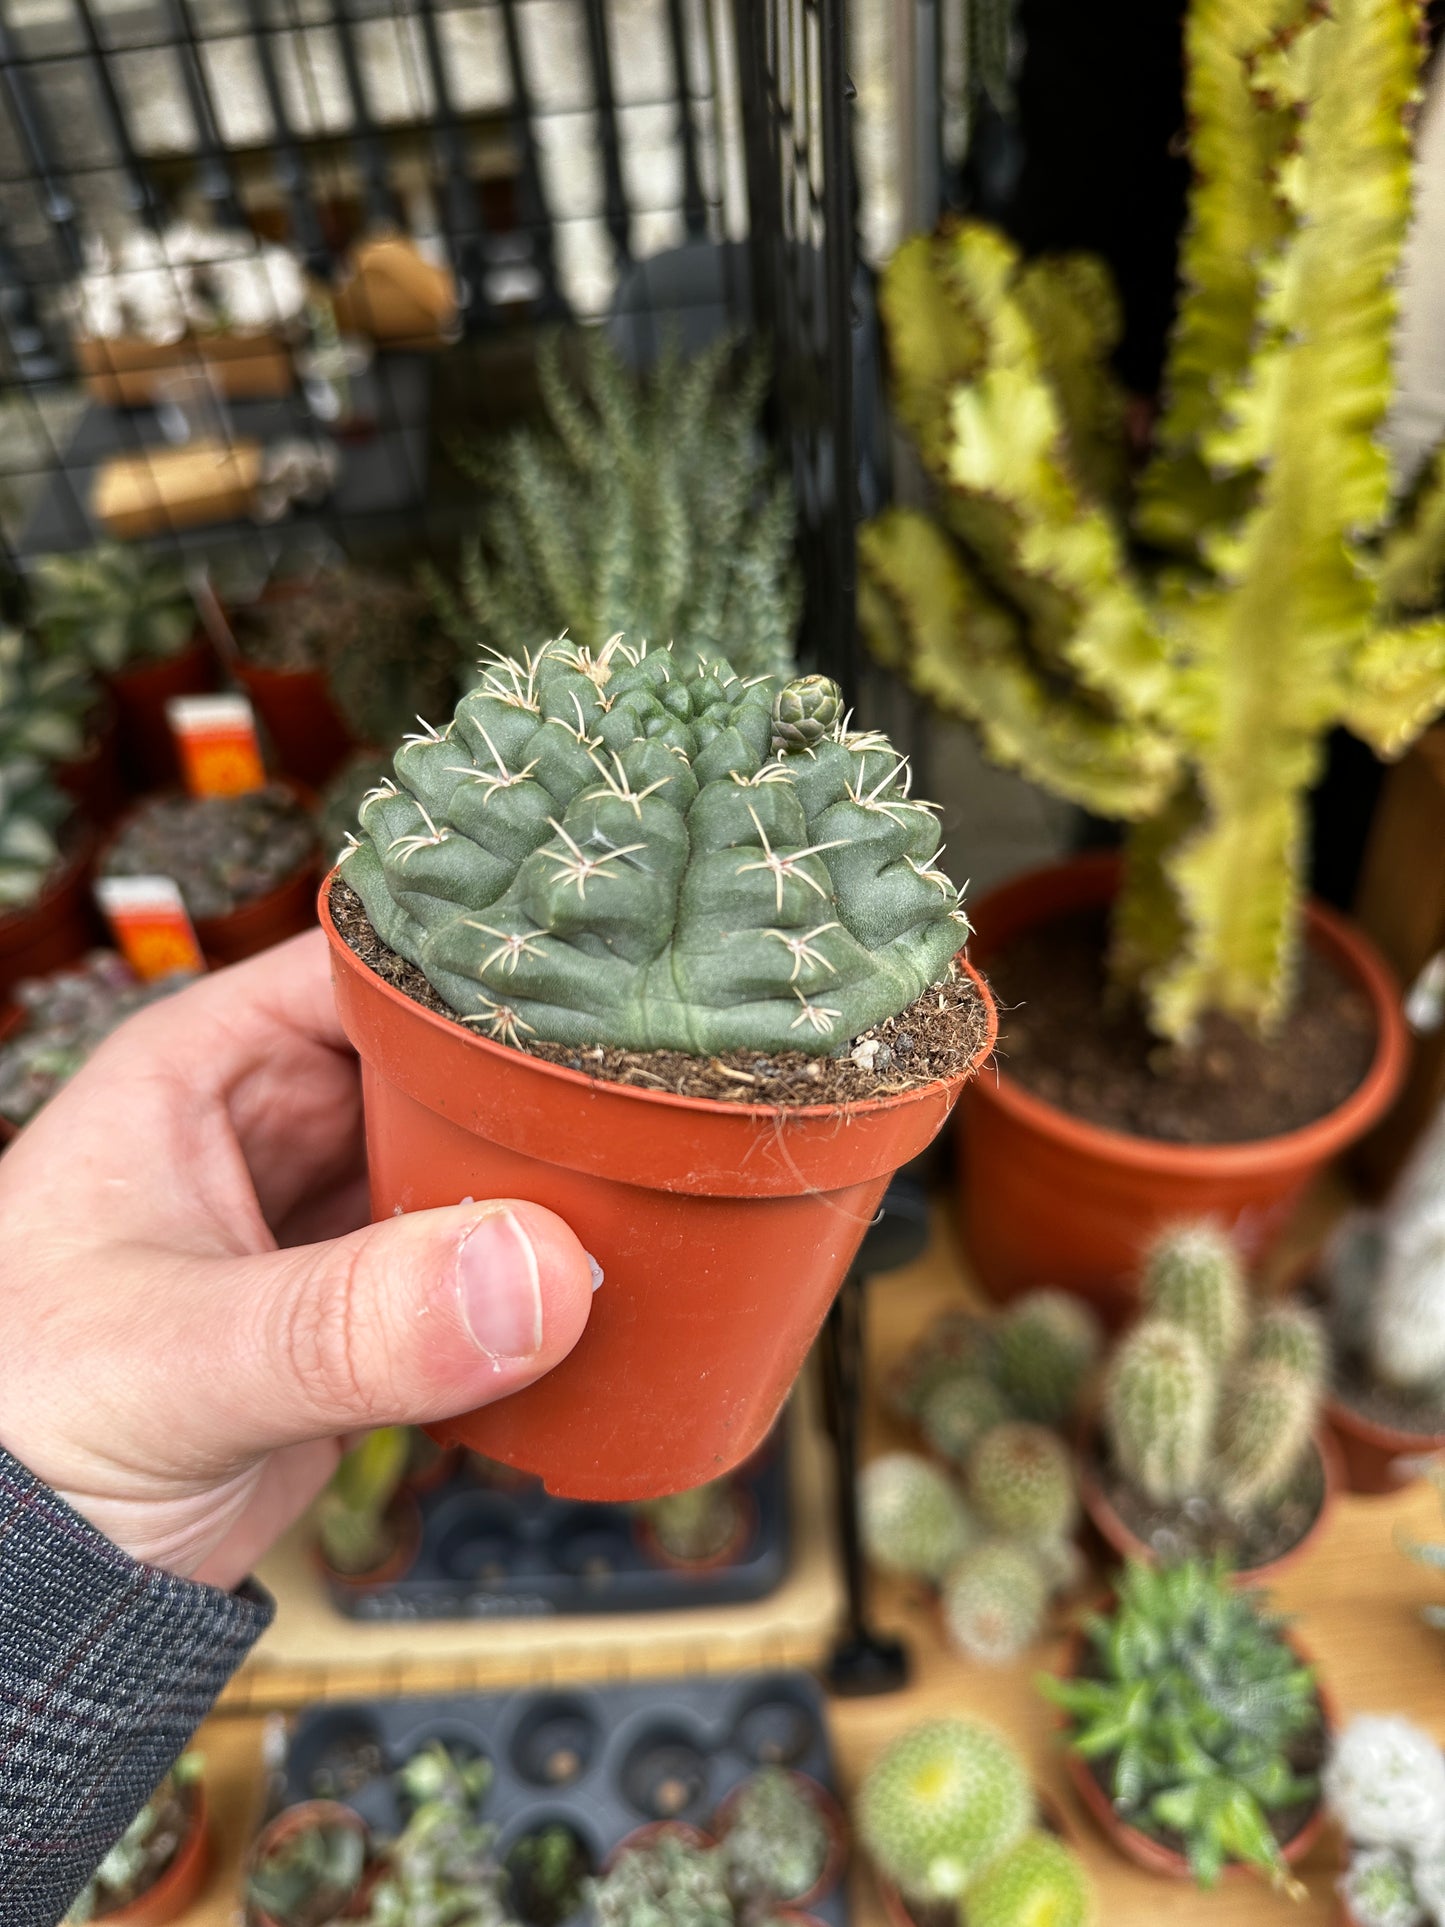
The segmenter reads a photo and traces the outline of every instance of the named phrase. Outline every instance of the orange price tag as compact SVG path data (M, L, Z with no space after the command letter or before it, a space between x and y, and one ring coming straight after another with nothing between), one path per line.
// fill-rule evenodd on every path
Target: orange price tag
M262 788L267 780L250 701L243 695L173 697L167 704L167 715L177 747L188 791L194 796L234 796Z
M149 981L178 972L200 973L207 967L176 882L167 876L99 878L95 886L97 899L120 951L140 979Z

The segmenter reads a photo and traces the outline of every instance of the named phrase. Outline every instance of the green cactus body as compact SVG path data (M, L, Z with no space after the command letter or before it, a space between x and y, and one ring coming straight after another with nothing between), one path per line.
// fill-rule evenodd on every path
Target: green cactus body
M780 1767L766 1767L753 1774L739 1791L721 1844L729 1888L735 1898L748 1902L794 1902L809 1892L822 1880L832 1845L829 1828L807 1787L797 1776Z
M1427 1916L1415 1886L1410 1863L1403 1855L1389 1849L1374 1849L1355 1853L1340 1887L1357 1927L1421 1927Z
M1227 1385L1220 1415L1212 1482L1221 1505L1232 1515L1241 1519L1259 1511L1279 1497L1306 1459L1318 1414L1318 1390L1305 1379L1280 1365L1254 1363L1241 1366Z
M776 685L765 677L744 685L722 662L614 642L598 654L556 641L520 665L502 662L461 702L446 729L409 738L395 757L396 780L371 793L360 810L361 837L341 865L382 940L421 969L448 1005L483 1034L517 1047L534 1037L573 1046L677 1050L705 1056L736 1049L830 1053L945 979L966 929L955 888L936 866L939 831L931 808L908 797L906 764L880 737L842 730L804 750L772 753Z
M889 1379L887 1393L891 1406L902 1418L919 1420L924 1403L938 1386L958 1376L993 1379L996 1360L996 1344L990 1323L970 1312L950 1311L939 1316L910 1348Z
M1018 1539L1054 1540L1067 1536L1076 1520L1077 1501L1070 1454L1057 1435L1044 1427L1021 1421L1009 1421L994 1427L980 1439L969 1459L967 1470L968 1497L979 1518L991 1529Z
M1100 1358L1103 1337L1096 1316L1078 1299L1060 1291L1040 1290L1018 1299L1003 1315L997 1328L998 1383L1019 1416L1046 1425L1061 1425L1074 1415L1087 1379Z
M961 1917L962 1927L1089 1927L1095 1917L1095 1900L1089 1879L1078 1859L1062 1841L1044 1832L1030 1832L982 1874L965 1895Z
M1259 1314L1251 1330L1247 1347L1247 1357L1251 1362L1276 1366L1293 1374L1318 1391L1322 1390L1328 1377L1329 1359L1328 1337L1322 1318L1305 1307L1287 1303L1270 1307Z
M986 1379L969 1373L945 1377L922 1401L918 1421L931 1447L956 1465L963 1466L980 1437L1010 1417L1010 1405L1000 1390Z
M1112 1455L1124 1477L1141 1495L1157 1504L1171 1505L1202 1490L1217 1406L1217 1386L1197 1339L1186 1329L1153 1318L1142 1321L1120 1342L1112 1361L1105 1394L1104 1419Z
M855 1811L860 1838L878 1870L907 1897L918 1901L957 1901L976 1878L1026 1833L1033 1820L1033 1795L1023 1765L1004 1739L988 1727L948 1718L917 1726L896 1739L869 1771L861 1787Z
M1142 1281L1143 1299L1151 1314L1188 1329L1197 1340L1207 1364L1216 1371L1222 1369L1240 1349L1248 1328L1250 1308L1237 1249L1227 1235L1207 1224L1181 1226L1163 1235L1147 1254Z
M918 1455L898 1451L871 1460L859 1475L859 1515L864 1546L871 1560L888 1572L938 1581L976 1535L961 1497L944 1471Z
M1016 1658L1041 1634L1050 1590L1042 1566L1029 1548L1003 1539L988 1540L969 1551L950 1569L942 1589L942 1617L950 1640L964 1655L988 1664L1003 1664Z

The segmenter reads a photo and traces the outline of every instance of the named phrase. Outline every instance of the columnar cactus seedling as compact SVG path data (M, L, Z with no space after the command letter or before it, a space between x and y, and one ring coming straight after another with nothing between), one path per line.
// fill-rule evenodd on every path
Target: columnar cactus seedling
M1007 1309L997 1325L998 1382L1018 1416L1047 1425L1062 1425L1075 1415L1083 1389L1102 1351L1102 1336L1098 1321L1088 1306L1069 1294L1049 1289L1026 1294Z
M961 1720L949 1719L922 1724L899 1737L869 1769L859 1793L855 1814L860 1836L877 1869L909 1899L956 1902L973 1880L1025 1835L1034 1817L1032 1794L1023 1766L1008 1744L990 1728Z
M721 1846L728 1887L737 1902L795 1902L815 1887L824 1874L832 1846L828 1825L805 1787L795 1775L780 1767L763 1767L744 1783L732 1808Z
M725 1477L689 1490L642 1503L638 1507L663 1551L682 1562L702 1562L716 1557L727 1547L737 1531L741 1514L738 1491L731 1478Z
M965 1895L961 1916L962 1927L1090 1927L1096 1916L1095 1898L1089 1878L1076 1855L1062 1841L1044 1832L1031 1832L981 1874Z
M1388 1849L1374 1849L1355 1854L1339 1886L1356 1927L1423 1927L1426 1915L1415 1886L1408 1858Z
M1178 1227L1165 1233L1147 1253L1142 1278L1142 1296L1149 1310L1194 1334L1208 1366L1217 1372L1230 1362L1242 1344L1248 1325L1248 1301L1241 1263L1234 1244L1224 1232L1205 1222Z
M1323 1389L1328 1369L1328 1345L1322 1321L1314 1312L1292 1304L1282 1304L1262 1310L1256 1318L1248 1339L1247 1356L1251 1362L1282 1367L1315 1388L1317 1393Z
M850 732L841 716L814 744L794 748L775 734L795 689L762 678L743 684L722 661L613 640L597 653L565 642L548 643L522 664L501 660L460 704L448 726L409 738L395 757L396 778L371 794L360 809L361 836L341 865L382 940L421 969L448 1005L483 1035L520 1047L534 1037L572 1046L675 1050L707 1056L734 1049L830 1053L945 979L966 930L957 892L938 866L939 830L930 807L909 797L907 765L880 735Z
M906 1576L939 1580L977 1533L957 1492L944 1471L917 1455L897 1451L870 1460L859 1476L859 1513L863 1540L868 1556L883 1569Z
M1219 1424L1219 1442L1211 1479L1224 1509L1238 1518L1253 1514L1282 1493L1308 1449L1318 1414L1318 1387L1285 1366L1249 1362L1237 1371L1226 1388Z
M1128 1482L1147 1499L1159 1504L1172 1504L1201 1489L1217 1405L1214 1382L1197 1339L1190 1332L1159 1319L1145 1319L1119 1344L1110 1369L1103 1412L1113 1456Z
M405 1427L385 1427L372 1431L343 1457L316 1505L317 1530L322 1551L332 1571L348 1576L361 1576L383 1564L391 1553L395 1538L388 1514L406 1471L409 1448Z
M970 1457L967 1470L968 1497L979 1518L993 1531L1024 1540L1057 1540L1071 1532L1076 1517L1076 1495L1070 1454L1056 1434L1043 1427L1018 1420L997 1425L981 1438Z
M1030 1548L1002 1539L991 1539L965 1552L948 1573L941 1592L943 1620L952 1643L967 1656L989 1664L1005 1663L1017 1657L1038 1637L1043 1625L1050 1590L1043 1569Z
M1002 1392L985 1378L968 1374L947 1377L923 1399L918 1415L922 1432L933 1449L956 1465L963 1466L977 1441L989 1430L1010 1417L1010 1407Z

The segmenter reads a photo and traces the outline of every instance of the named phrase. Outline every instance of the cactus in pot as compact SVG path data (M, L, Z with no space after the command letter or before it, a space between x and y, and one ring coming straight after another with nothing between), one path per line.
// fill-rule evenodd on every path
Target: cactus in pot
M958 1719L943 1719L916 1726L894 1741L866 1773L853 1811L859 1836L880 1874L898 1888L906 1901L957 1903L986 1868L997 1862L1028 1832L1034 1817L1033 1797L1023 1766L1005 1740L989 1727Z
M930 1446L944 1458L959 1466L966 1464L974 1447L984 1434L1011 1417L1011 1408L1002 1391L987 1379L969 1374L945 1377L924 1397L919 1410L919 1427Z
M799 1778L782 1767L770 1766L756 1771L744 1782L730 1806L720 1845L729 1890L739 1906L795 1903L816 1888L823 1877L832 1852L832 1835L820 1808Z
M521 663L498 661L445 727L410 737L395 756L395 778L372 792L360 809L361 834L340 865L382 941L420 969L447 1005L483 1034L518 1048L535 1038L571 1046L680 1051L705 1057L733 1049L829 1054L946 979L966 928L957 892L937 865L940 834L931 808L909 796L907 764L879 736L848 731L841 717L817 743L795 748L774 730L791 689L763 677L744 684L721 660L613 641L596 654L568 642L551 642Z
M1160 1235L1146 1256L1142 1276L1142 1298L1146 1307L1167 1323L1192 1334L1208 1368L1216 1372L1228 1365L1243 1342L1249 1318L1247 1294L1239 1255L1229 1236L1208 1222L1175 1227Z
M1039 1637L1043 1627L1051 1590L1045 1568L1034 1548L993 1537L967 1550L950 1567L941 1587L941 1611L950 1643L965 1656L985 1664L1003 1664L1015 1658Z
M73 555L48 555L37 562L34 578L34 621L44 648L62 657L87 661L98 671L111 675L137 664L174 657L188 645L197 627L196 606L181 569L136 547L107 542Z
M893 1452L872 1459L860 1473L858 1497L861 1533L868 1557L886 1571L938 1581L977 1535L977 1528L952 1482L941 1469L915 1454Z
M1076 262L1024 264L1004 236L971 220L904 244L884 277L882 300L900 414L938 488L937 514L891 508L861 532L862 615L873 649L936 701L977 724L988 752L1065 797L1132 825L1109 960L1117 983L1138 995L1158 1036L1189 1045L1209 1012L1267 1032L1290 1003L1298 961L1307 792L1319 773L1328 729L1342 722L1383 755L1396 756L1445 703L1445 628L1429 594L1442 540L1438 462L1413 499L1397 497L1379 431L1390 402L1396 268L1410 213L1408 108L1418 84L1422 48L1411 0L1353 0L1304 14L1280 1L1191 0L1186 27L1188 116L1195 171L1182 258L1183 290L1166 379L1167 404L1129 516L1097 481L1111 417L1106 359L1119 325L1110 290Z
M1111 1363L1104 1404L1105 1421L1113 1454L1128 1481L1150 1500L1163 1505L1178 1502L1201 1487L1214 1422L1217 1397L1216 1388L1194 1334L1163 1321L1143 1320L1121 1342Z
M295 1823L284 1813L263 1832L254 1851L246 1888L247 1916L283 1927L326 1927L347 1913L360 1889L368 1853L365 1826L329 1803L315 1805L303 1825Z
M1049 1541L1068 1537L1078 1516L1071 1456L1057 1435L1043 1427L1020 1421L1009 1421L991 1428L977 1443L967 1463L967 1493L975 1514L993 1531L1024 1541Z
M1060 1839L1041 1831L1030 1832L984 1872L965 1894L960 1915L961 1927L1090 1927L1097 1915L1095 1896L1088 1876L1075 1853Z
M736 1538L747 1515L746 1506L733 1479L725 1477L702 1486L641 1503L638 1509L663 1553L682 1563L708 1563L722 1554Z
M320 1547L328 1568L346 1578L361 1578L385 1565L398 1542L391 1509L405 1477L410 1449L405 1427L384 1427L370 1432L343 1457L316 1503L316 1523Z
M1445 1765L1437 1742L1410 1722L1395 1716L1361 1715L1351 1720L1336 1738L1322 1779L1326 1800L1348 1843L1350 1859L1339 1887L1357 1927L1420 1927L1439 1920L1445 1896Z
M1077 1413L1082 1393L1101 1355L1104 1342L1098 1320L1089 1307L1070 1294L1046 1289L1025 1294L1005 1310L997 1323L997 1384L1018 1417L1046 1425L1064 1425Z
M590 1883L591 1910L599 1927L734 1927L735 1911L727 1883L724 1857L718 1849L695 1845L675 1832L664 1831L654 1838L627 1848L600 1879Z

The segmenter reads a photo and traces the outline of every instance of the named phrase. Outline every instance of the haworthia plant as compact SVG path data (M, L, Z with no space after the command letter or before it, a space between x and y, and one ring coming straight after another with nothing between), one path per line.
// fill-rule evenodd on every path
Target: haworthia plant
M893 508L862 531L862 616L873 647L936 701L975 722L993 756L1096 812L1136 822L1112 944L1116 977L1140 990L1157 1033L1188 1043L1210 1009L1265 1029L1287 1008L1296 969L1307 791L1320 772L1326 734L1342 722L1384 755L1397 755L1445 701L1445 619L1432 611L1445 549L1445 463L1438 462L1410 502L1395 506L1380 428L1390 399L1396 268L1409 214L1408 108L1422 57L1415 0L1191 0L1186 37L1194 183L1164 415L1130 521L1115 506L1120 407L1105 365L1116 325L1099 271L1071 261L1025 265L1005 238L973 221L905 244L884 279L897 408L939 488L938 516ZM1135 560L1131 536L1152 544L1152 559Z
M677 1050L706 1056L729 1049L833 1051L944 980L967 929L955 887L938 867L939 829L931 806L910 797L907 764L880 734L850 731L834 685L815 677L780 688L771 677L742 681L720 660L613 640L598 652L558 640L519 663L500 658L443 729L410 737L395 756L395 777L370 794L360 810L361 835L341 864L383 942L419 967L451 1009L486 1035L519 1047L536 1038L568 1045ZM806 722L828 718L813 742Z

